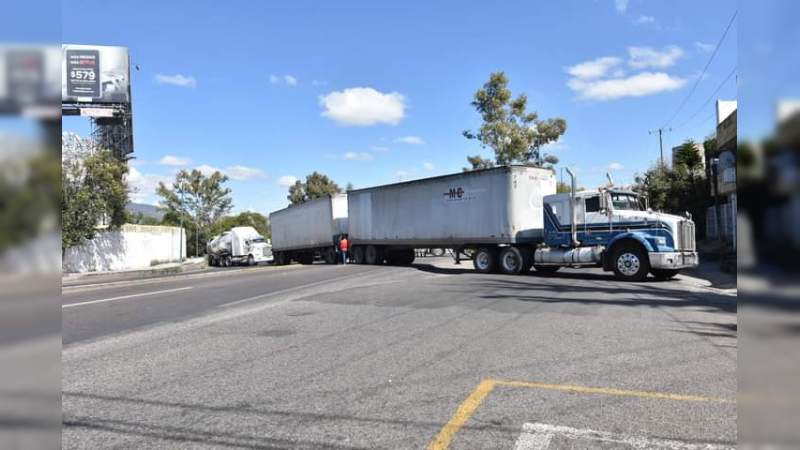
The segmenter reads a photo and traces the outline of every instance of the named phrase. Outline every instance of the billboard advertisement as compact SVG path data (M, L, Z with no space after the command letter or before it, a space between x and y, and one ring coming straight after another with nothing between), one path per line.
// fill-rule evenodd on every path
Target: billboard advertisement
M130 104L130 72L129 55L127 47L109 46L77 45L64 44L62 48L62 103L113 104Z

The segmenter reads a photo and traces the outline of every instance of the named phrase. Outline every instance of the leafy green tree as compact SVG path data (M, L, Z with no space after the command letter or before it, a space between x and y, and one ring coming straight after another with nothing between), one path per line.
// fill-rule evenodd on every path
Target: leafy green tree
M230 211L233 206L230 189L223 186L228 181L228 177L217 171L208 177L198 170L187 171L181 169L170 187L161 182L156 191L161 198L161 207L166 208L163 224L178 225L183 218L183 224L187 229L187 254L194 253L199 256L209 236L208 232L210 226Z
M684 143L680 145L675 155L675 168L682 167L690 173L695 173L703 168L703 159L700 153L697 151L698 145L693 139L687 139Z
M0 252L34 238L45 232L51 231L58 227L57 208L60 201L59 186L61 171L58 159L53 152L35 154L17 162L7 158L0 169Z
M491 73L489 80L475 94L471 104L481 116L483 123L477 132L464 131L463 135L468 139L474 139L480 142L482 147L492 149L495 155L495 162L475 155L467 158L472 166L472 170L491 167L496 165L520 164L541 167L551 167L559 161L554 157L549 158L540 151L543 146L559 139L566 130L567 124L564 119L556 118L543 120L538 118L538 112L527 112L527 97L524 93L514 98L508 87L508 79L504 72Z
M128 191L124 181L124 175L128 172L127 164L116 158L111 151L100 149L84 158L72 158L62 161L62 249L81 244L84 240L93 238L98 225L106 224L111 230L124 224L126 219L125 206L128 201Z
M307 176L305 182L297 180L294 185L289 187L289 194L286 198L290 201L291 205L295 205L328 195L333 194L341 193L341 188L327 176L319 173L315 171L311 174Z
M126 222L139 225L161 225L162 221L154 217L146 215L141 212L130 213L128 212Z

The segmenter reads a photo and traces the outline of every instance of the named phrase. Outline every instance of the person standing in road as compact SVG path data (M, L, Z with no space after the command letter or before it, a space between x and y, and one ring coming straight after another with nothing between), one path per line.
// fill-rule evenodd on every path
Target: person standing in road
M347 255L349 247L349 243L345 235L342 235L341 239L339 243L339 249L341 256L342 260L342 264L347 264Z

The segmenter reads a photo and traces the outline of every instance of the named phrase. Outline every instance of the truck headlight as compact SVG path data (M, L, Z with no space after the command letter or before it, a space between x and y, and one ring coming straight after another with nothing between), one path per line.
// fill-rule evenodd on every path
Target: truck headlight
M654 238L655 243L660 246L666 246L667 241L665 236L658 236Z

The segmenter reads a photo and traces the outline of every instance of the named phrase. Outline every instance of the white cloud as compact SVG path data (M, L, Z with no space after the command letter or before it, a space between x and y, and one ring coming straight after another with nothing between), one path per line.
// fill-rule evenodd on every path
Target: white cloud
M234 165L227 168L222 172L233 180L244 181L261 178L265 177L265 173L261 169L239 165Z
M431 171L435 169L435 165L433 163L425 161L423 164L424 169L428 171Z
M170 75L158 74L155 77L156 82L159 84L171 85L176 86L190 88L196 87L197 83L196 79L191 76L185 76L181 74Z
M587 79L598 78L607 74L609 70L621 64L622 60L616 57L602 57L589 61L588 61L571 66L566 69L567 73L575 77Z
M369 87L356 87L329 93L319 97L320 104L324 109L322 115L331 119L341 125L352 126L368 126L382 123L393 125L398 124L405 116L405 97L397 92L383 93Z
M159 164L168 166L172 166L179 167L188 165L191 161L189 158L181 157L167 154L159 160Z
M389 150L389 148L384 146L373 146L370 148L374 151L379 152L388 152Z
M706 52L710 52L714 49L714 45L713 44L705 43L698 41L695 42L695 47L701 51Z
M651 47L634 47L628 47L629 59L629 65L634 68L641 69L650 67L655 68L665 68L673 65L683 56L684 52L680 47L674 46L668 46L662 52Z
M652 16L645 15L641 15L636 19L636 23L641 24L650 24L655 23L655 18Z
M611 171L619 171L624 169L624 167L621 163L617 162L612 162L612 163L608 165L608 170Z
M295 77L289 74L282 75L282 76L274 74L270 74L269 79L270 84L284 84L288 86L296 86L298 83L298 79Z
M425 144L425 142L421 137L417 136L403 136L405 137L400 137L394 140L394 142L399 143L414 145L420 145Z
M223 171L213 166L211 166L207 164L203 164L196 167L194 169L200 171L203 175L209 176L213 174L218 171L223 173Z
M568 86L579 94L579 98L595 100L610 100L628 97L637 97L655 94L662 92L677 90L685 84L686 80L663 73L644 72L625 78L594 80L585 80L574 78L568 81Z
M150 174L145 174L141 172L135 167L131 166L125 178L126 183L130 191L129 197L132 202L156 204L155 192L160 182L164 182L168 187L172 181L172 177Z
M628 6L629 0L615 0L615 8L617 12L621 14L625 14L627 10Z
M289 187L294 185L298 180L298 178L294 176L288 175L284 175L286 176L282 176L278 179L277 184L284 187Z
M370 161L374 159L373 155L367 152L359 152L347 151L342 157L347 160L360 161Z

